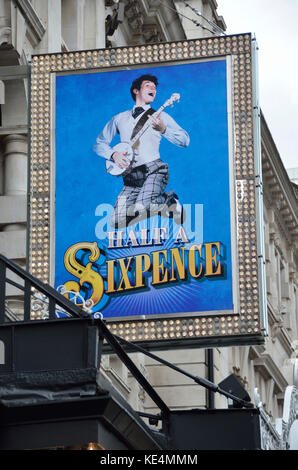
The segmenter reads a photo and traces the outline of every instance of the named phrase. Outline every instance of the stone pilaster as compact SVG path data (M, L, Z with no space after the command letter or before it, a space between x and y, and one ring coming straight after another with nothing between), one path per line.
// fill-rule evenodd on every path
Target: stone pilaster
M10 196L15 195L25 195L27 191L27 140L26 136L16 134L12 134L5 137L3 141L4 145L4 195Z
M11 29L10 25L9 2L0 1L0 45L6 45L11 44Z
M2 140L3 148L3 184L4 190L1 199L1 204L2 210L0 218L1 227L0 238L0 252L9 258L15 260L23 266L25 265L26 249L26 214L24 213L26 209L27 177L27 140L26 136L18 134L9 134ZM13 294L14 289L10 287L8 290L8 296ZM21 205L22 211L18 210Z

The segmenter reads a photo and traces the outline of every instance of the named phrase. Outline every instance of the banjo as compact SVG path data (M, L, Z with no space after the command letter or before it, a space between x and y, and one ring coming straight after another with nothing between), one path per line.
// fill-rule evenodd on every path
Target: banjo
M121 142L117 144L113 147L113 152L127 152L126 157L131 162L127 168L120 168L116 163L111 160L106 160L106 172L114 176L119 176L125 174L129 172L135 160L135 150L138 145L138 142L141 136L151 127L150 120L148 119L143 126L135 136L128 142ZM163 109L168 106L172 106L175 101L179 102L180 94L175 93L151 116L155 117L159 116Z

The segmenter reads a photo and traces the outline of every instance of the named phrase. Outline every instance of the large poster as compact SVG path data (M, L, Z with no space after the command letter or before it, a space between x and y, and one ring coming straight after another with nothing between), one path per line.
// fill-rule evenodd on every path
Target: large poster
M30 272L45 283L49 284L96 319L103 318L112 333L150 348L262 344L267 327L261 161L260 116L257 88L257 44L250 34L234 35L92 50L62 52L33 56L31 68L31 115L28 246ZM44 310L31 313L38 320L46 315ZM56 316L66 316L65 312L57 309Z
M233 285L232 225L234 216L233 185L231 178L231 158L229 146L229 100L228 65L226 58L166 65L63 75L57 75L55 79L55 172L54 177L55 205L55 219L54 240L55 245L54 284L70 297L75 292L91 305L92 313L107 318L174 316L178 314L225 314L233 312L236 300Z

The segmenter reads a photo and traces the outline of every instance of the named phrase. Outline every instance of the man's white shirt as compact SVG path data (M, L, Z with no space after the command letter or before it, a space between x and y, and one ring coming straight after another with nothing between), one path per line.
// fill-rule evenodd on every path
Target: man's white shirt
M166 131L162 134L150 126L139 139L139 145L135 151L135 160L134 167L160 159L159 147L162 136L175 145L182 147L188 147L190 140L188 133L178 125L172 117L163 111L160 116L166 127ZM95 144L93 148L98 155L106 159L110 159L114 151L110 145L114 137L119 133L121 142L130 142L132 132L138 121L146 110L150 108L150 105L145 105L143 111L135 120L132 115L133 110L128 110L115 115L106 125L98 136Z

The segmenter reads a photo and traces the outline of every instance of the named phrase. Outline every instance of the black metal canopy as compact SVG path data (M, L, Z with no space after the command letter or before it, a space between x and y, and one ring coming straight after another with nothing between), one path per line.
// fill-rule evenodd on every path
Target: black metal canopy
M2 349L2 361L0 347L0 450L85 447L89 442L98 443L101 449L122 450L203 449L208 435L208 449L260 448L260 436L258 432L258 412L249 401L248 394L241 398L233 395L231 390L222 388L203 378L194 376L141 348L113 335L101 319L95 319L49 286L44 284L0 254L0 345ZM137 350L191 378L199 385L232 399L238 408L244 407L247 409L223 410L180 410L171 411L137 367L124 349L122 343L130 350ZM160 414L154 415L136 412L105 377L99 368L104 340L111 347L160 410ZM12 284L23 292L24 302L24 317L19 321L12 321L6 310L6 283ZM32 297L38 290L49 310L45 320L31 320ZM142 417L149 418L151 424L161 423L161 428L157 430L146 424ZM22 280L17 284L9 276L10 271ZM57 307L68 315L63 318L57 318ZM217 432L219 426L230 431L219 436ZM212 436L217 433L219 440L213 441ZM227 435L233 436L227 440Z

